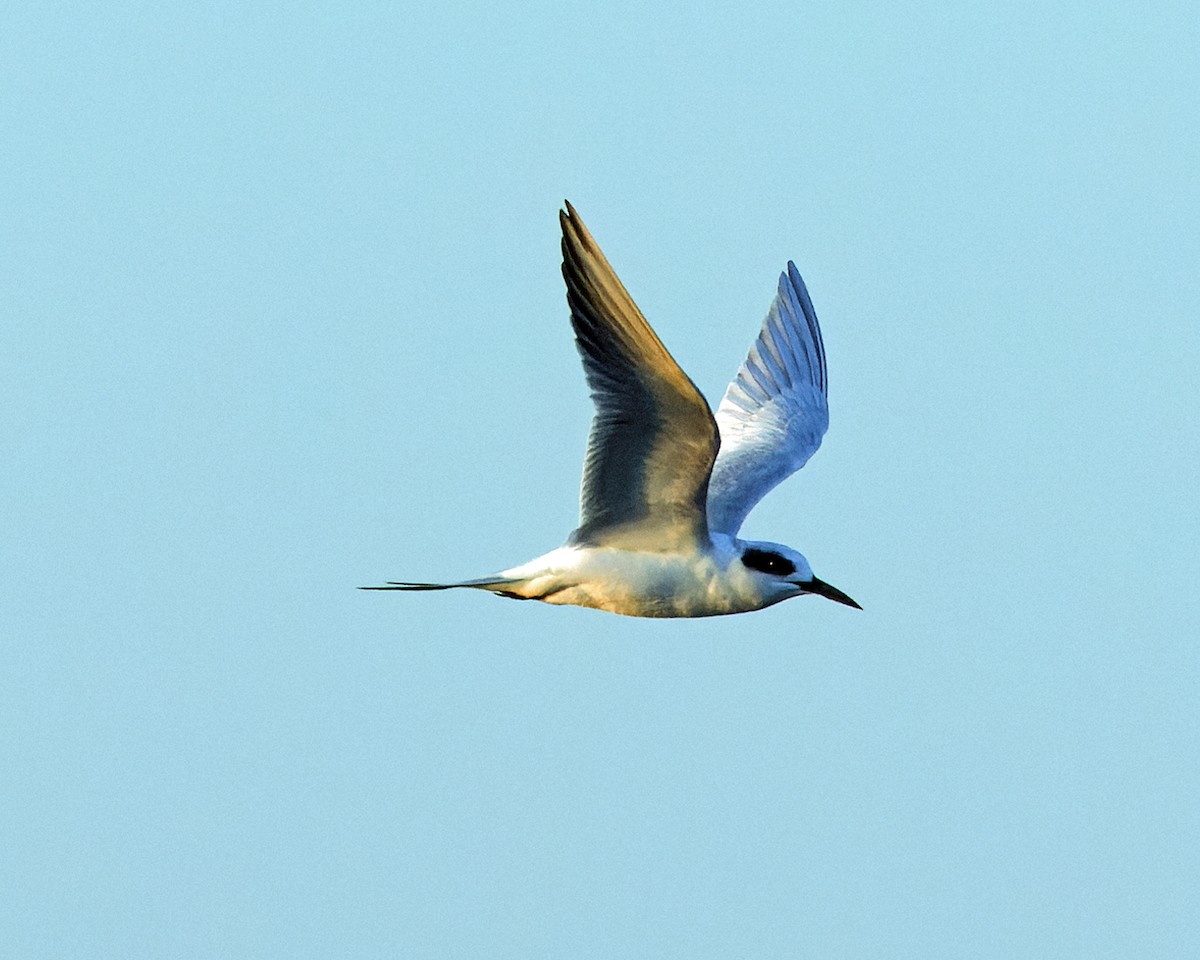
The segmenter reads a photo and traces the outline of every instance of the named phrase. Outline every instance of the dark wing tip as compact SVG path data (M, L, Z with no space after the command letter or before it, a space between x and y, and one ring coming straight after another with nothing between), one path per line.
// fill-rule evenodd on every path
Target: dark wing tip
M564 245L569 242L588 254L593 255L598 252L595 242L580 216L574 208L568 201L564 201L566 209L559 211L560 226L563 234Z
M789 260L787 264L786 278L797 291L807 297L807 290L806 285L798 269L793 261Z
M828 383L827 368L823 340L817 316L805 283L794 261L788 260L787 271L780 276L780 292L784 293L789 286L800 306L812 341L815 346L817 354L817 364L814 373L817 384L822 391L826 393Z

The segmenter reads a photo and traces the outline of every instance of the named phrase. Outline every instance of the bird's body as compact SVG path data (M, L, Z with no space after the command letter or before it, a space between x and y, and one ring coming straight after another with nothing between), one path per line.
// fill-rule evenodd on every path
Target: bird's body
M852 599L814 576L805 557L779 544L742 541L736 535L745 516L764 494L804 464L819 445L828 424L825 357L816 316L800 275L790 262L760 335L714 416L705 400L656 336L570 204L560 217L563 233L563 271L577 344L596 406L581 488L580 524L565 546L493 576L450 583L398 583L364 589L401 590L481 589L512 598L582 606L639 617L700 617L754 611L794 596L814 593L857 608Z
M768 605L784 597L765 594L757 578L739 561L742 553L734 539L717 535L709 549L685 553L567 545L499 575L514 582L500 590L506 595L550 603L585 606L638 617L700 617L751 611Z

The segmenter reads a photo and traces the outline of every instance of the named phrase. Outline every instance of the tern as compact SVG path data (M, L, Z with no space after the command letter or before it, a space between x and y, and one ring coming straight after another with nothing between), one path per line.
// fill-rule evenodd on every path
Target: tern
M793 262L789 262L760 333L714 415L706 401L651 328L572 205L560 212L564 277L574 333L595 408L583 469L579 525L561 548L492 576L447 583L396 582L361 589L420 591L471 588L510 598L583 606L638 617L702 617L755 611L796 596L818 595L861 610L851 597L815 576L807 559L794 549L777 543L740 540L737 535L745 517L764 495L806 463L818 448L828 426L826 362L820 329L807 289Z

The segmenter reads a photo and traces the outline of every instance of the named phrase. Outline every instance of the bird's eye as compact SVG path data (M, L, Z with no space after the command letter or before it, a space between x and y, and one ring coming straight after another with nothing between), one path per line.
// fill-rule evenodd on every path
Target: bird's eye
M751 548L744 552L741 559L744 565L751 569L761 572L781 576L789 576L795 573L795 565L785 557L777 553Z

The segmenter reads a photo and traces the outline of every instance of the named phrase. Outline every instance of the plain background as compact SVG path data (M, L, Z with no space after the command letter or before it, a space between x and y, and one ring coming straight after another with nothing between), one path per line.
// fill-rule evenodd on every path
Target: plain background
M5 957L304 958L1176 958L1200 955L1197 558L1198 34L1194 5L1179 3L836 3L639 4L147 3L23 5L0 29L2 578L0 939ZM590 405L566 320L555 213L564 196L576 205L667 344L714 404L753 340L787 259L801 266L825 328L833 423L820 454L751 515L745 534L792 543L865 611L810 599L709 622L647 622L469 594L366 594L360 583L482 575L555 547L571 529Z

